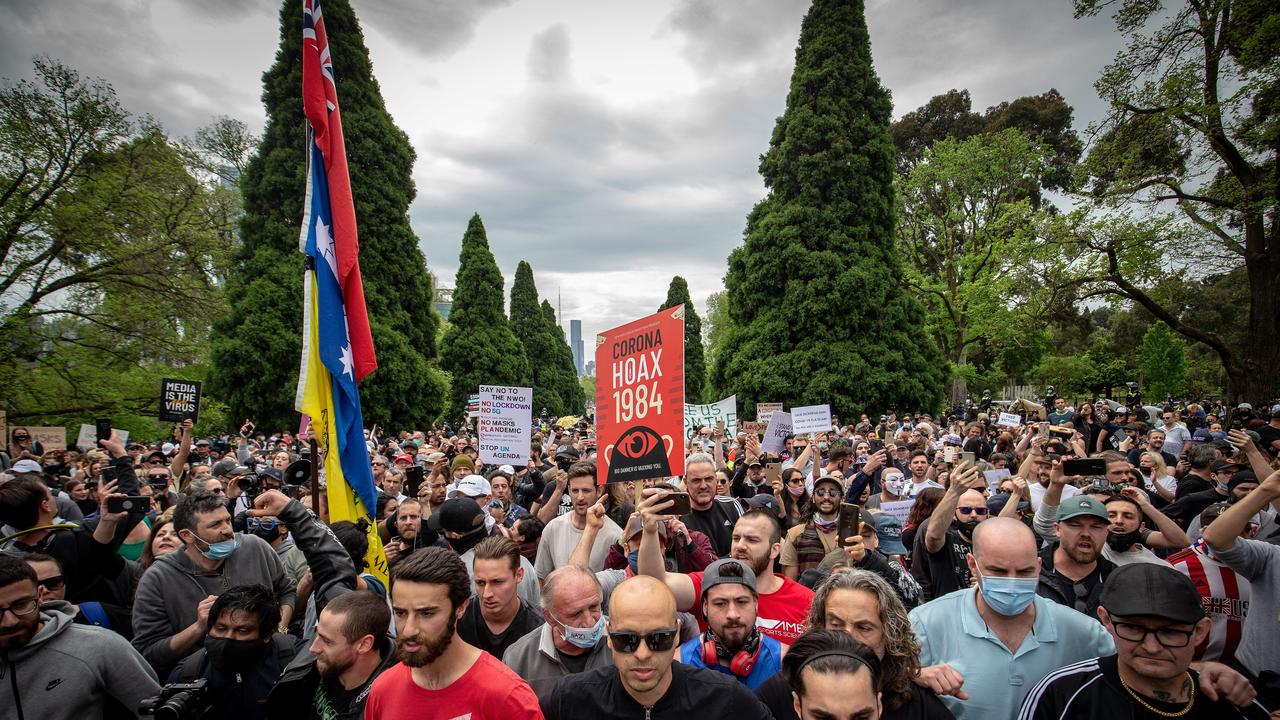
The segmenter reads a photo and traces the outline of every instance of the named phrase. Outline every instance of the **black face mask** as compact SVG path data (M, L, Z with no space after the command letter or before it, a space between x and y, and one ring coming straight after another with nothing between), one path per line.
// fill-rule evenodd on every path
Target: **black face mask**
M1108 546L1113 550L1119 552L1125 552L1140 541L1142 532L1138 529L1128 533L1120 534L1113 532L1108 532L1107 541Z
M207 637L204 644L210 662L219 670L225 673L233 673L248 670L255 666L261 659L266 645L260 640L235 640L227 638L219 638Z
M955 524L956 529L967 537L972 538L974 532L979 523L979 520L968 520L970 521L961 522L957 521Z

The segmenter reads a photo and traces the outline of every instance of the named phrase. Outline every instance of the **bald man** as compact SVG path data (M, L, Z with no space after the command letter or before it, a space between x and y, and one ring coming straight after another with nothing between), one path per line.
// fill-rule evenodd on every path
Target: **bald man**
M550 720L665 717L731 717L737 720L766 720L771 714L745 687L728 676L711 670L673 663L679 632L675 599L664 583L648 576L635 576L622 582L612 593L607 631L615 665L562 678L541 702L544 715Z
M1030 688L1051 670L1083 660L1115 653L1114 641L1099 623L1073 609L1036 596L1041 566L1032 531L1017 519L995 517L977 524L973 533L973 552L965 556L968 568L978 585L953 592L913 610L909 616L921 648L921 681L935 691L958 719L979 718L986 720L1013 718Z

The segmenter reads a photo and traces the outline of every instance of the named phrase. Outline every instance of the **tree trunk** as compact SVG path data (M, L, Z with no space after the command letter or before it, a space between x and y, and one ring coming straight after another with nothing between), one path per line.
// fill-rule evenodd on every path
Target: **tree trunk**
M1273 400L1280 392L1280 239L1270 238L1264 254L1248 258L1247 271L1250 283L1250 309L1247 339L1237 368L1227 368L1228 380L1227 396L1231 403L1248 402L1256 404Z
M950 403L951 407L960 407L964 405L968 397L967 380L964 376L957 376L951 382ZM954 349L951 360L955 368L967 363L967 346L964 342L964 332L962 328L956 335Z

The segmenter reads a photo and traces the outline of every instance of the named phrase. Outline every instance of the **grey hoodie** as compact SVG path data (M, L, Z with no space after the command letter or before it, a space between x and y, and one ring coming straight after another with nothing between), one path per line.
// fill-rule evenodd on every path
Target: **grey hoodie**
M0 715L31 720L94 720L103 718L107 703L116 703L135 715L141 700L159 694L160 686L153 670L122 636L100 627L74 624L75 613L68 602L54 601L41 605L40 613L43 625L28 645L0 656Z
M251 534L236 533L237 549L216 570L206 571L193 564L183 548L159 557L144 573L137 587L133 605L133 644L154 667L165 676L181 658L170 648L169 639L196 621L198 604L210 595L220 595L229 588L240 585L261 585L273 589L277 600L283 605L293 606L295 602L295 583L289 579L274 549L265 541Z

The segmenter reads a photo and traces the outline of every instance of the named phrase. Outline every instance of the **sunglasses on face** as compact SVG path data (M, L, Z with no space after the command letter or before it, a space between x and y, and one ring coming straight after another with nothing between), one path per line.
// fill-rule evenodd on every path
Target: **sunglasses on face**
M662 629L643 634L632 632L612 632L608 633L612 646L613 652L632 654L637 650L642 640L651 652L664 652L672 648L678 635L678 629Z
M841 496L840 491L828 488L823 488L814 491L814 497L830 497L837 498Z
M973 507L967 506L961 506L956 509L962 515L968 515L972 514L978 516L985 516L989 514L989 508L982 506Z
M36 581L38 585L51 592L55 592L63 588L65 584L64 577L60 575Z
M798 477L787 480L787 484L804 484L804 481L803 477Z
M373 467L387 467L386 463L378 462L374 462L370 464Z

